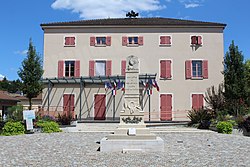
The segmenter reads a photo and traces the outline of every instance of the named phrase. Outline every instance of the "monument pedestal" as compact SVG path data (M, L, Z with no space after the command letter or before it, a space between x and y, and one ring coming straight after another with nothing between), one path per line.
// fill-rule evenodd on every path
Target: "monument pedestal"
M138 62L139 64L138 58L130 55L127 59L126 69L125 88L124 102L123 109L120 113L120 123L118 127L114 132L114 134L111 134L101 140L100 145L101 143L100 152L116 152L121 151L119 152L136 151L146 151L155 152L164 151L164 142L161 138L156 136L156 135L151 133L149 128L146 128L144 121L144 113L140 107L139 98L139 75Z

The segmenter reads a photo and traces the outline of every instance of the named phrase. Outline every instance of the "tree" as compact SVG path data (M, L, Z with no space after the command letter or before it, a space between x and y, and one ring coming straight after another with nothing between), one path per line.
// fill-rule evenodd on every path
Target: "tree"
M36 52L36 50L32 43L32 41L30 38L29 46L27 54L27 58L24 59L22 63L22 67L19 69L18 74L22 81L23 82L22 87L23 92L25 92L26 96L29 100L29 109L33 108L32 107L32 98L37 97L42 91L42 87L41 78L43 73L42 64L41 58L39 56Z
M249 107L250 105L250 60L247 60L245 63L245 71L246 69L245 76L246 80L247 94L247 98L248 96L247 101Z
M227 51L225 56L224 59L224 70L223 75L224 73L224 78L225 94L224 92L227 108L230 114L233 114L237 116L241 110L242 107L246 100L247 96L245 77L245 72L244 57L241 51L240 52L237 45L236 47L233 40L229 47L229 51Z

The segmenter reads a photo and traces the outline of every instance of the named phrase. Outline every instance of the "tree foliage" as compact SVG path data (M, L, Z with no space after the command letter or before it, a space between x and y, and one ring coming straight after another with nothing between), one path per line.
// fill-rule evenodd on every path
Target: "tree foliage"
M234 41L233 40L229 47L229 51L227 51L225 56L224 59L224 70L223 75L224 73L225 98L227 105L228 110L230 114L238 115L241 110L242 104L244 104L245 100L247 97L245 72L244 57L242 53L234 43Z
M5 78L4 77L2 81L0 81L0 90L6 91L10 93L15 93L19 91L21 91L22 83L19 79L11 81L10 81Z
M222 85L221 83L218 87L218 89L215 88L215 86L213 86L207 89L207 92L205 94L205 98L204 98L209 108L211 108L214 114L214 116L217 116L218 112L223 110L224 109L225 101L223 89L224 89L223 83Z
M30 40L27 54L27 58L24 59L22 63L22 67L19 69L18 74L21 79L23 83L22 89L24 93L25 91L26 96L29 100L29 109L33 108L32 107L32 101L31 103L32 98L37 97L42 90L42 86L41 79L43 73L42 64L41 58L39 56L36 52L36 50L32 43L32 41Z

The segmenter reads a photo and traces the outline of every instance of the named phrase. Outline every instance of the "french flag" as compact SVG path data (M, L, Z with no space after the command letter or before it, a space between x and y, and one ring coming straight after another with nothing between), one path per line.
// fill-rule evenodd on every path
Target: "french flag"
M147 89L147 93L148 95L152 95L152 89Z
M112 91L112 95L115 96L116 94L116 89L113 89Z
M159 93L159 87L156 81L154 79L152 84L157 90Z

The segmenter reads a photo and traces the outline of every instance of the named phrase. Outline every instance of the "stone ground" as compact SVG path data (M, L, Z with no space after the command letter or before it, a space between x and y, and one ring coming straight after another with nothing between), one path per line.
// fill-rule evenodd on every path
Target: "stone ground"
M98 150L99 146L98 142L105 136L109 134L109 132L85 132L65 133L67 132L48 134L41 134L43 133L21 135L17 136L0 136L0 148L1 152L0 159L0 166L6 167L21 166L37 166L46 167L44 166L61 167L75 166L88 167L92 166L101 167L146 167L191 166L195 166L199 167L203 166L220 167L226 166L230 167L235 166L250 166L250 137L246 137L239 135L232 134L232 135L219 134L215 132L200 131L176 132L171 130L155 133L165 141L165 151L163 152L140 153L136 152L130 153L103 153Z

